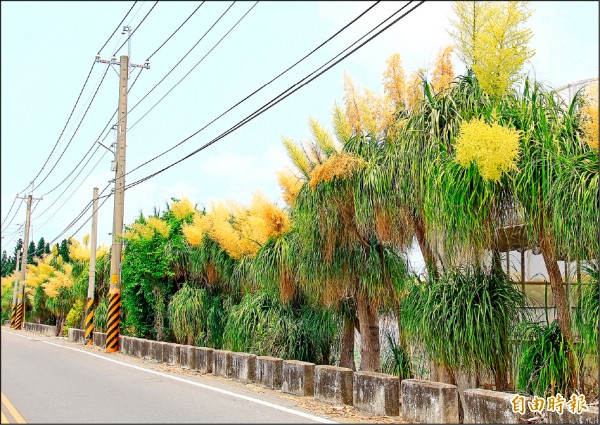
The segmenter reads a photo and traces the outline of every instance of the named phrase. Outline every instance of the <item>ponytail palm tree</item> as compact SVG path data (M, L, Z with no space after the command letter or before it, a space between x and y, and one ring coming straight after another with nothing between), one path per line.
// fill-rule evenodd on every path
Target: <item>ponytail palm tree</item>
M578 138L580 131L576 103L567 108L556 92L546 90L539 84L526 81L522 94L514 100L514 124L523 131L522 152L518 166L519 172L513 184L513 192L529 218L524 224L529 235L537 240L548 272L551 287L556 306L558 323L566 341L572 345L571 317L558 261L567 257L589 259L596 255L598 250L597 229L598 208L594 196L598 191L598 153Z
M323 132L317 132L313 126L314 141L308 146L309 155L299 146L288 140L284 141L303 184L297 195L290 212L297 234L302 240L297 254L299 281L326 303L335 304L344 299L351 299L356 301L361 337L361 370L381 371L378 308L396 304L400 286L406 274L405 264L399 253L388 241L398 228L393 226L375 202L382 197L373 195L384 186L376 181L378 165L376 159L380 146L374 133L351 136L349 140L341 140L343 148L337 148ZM336 128L343 128L343 117L338 111Z

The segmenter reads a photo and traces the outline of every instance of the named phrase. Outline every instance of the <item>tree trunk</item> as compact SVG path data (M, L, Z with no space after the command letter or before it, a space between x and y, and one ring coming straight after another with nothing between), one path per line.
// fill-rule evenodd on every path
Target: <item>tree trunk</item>
M540 231L539 238L540 248L549 277L552 292L556 308L558 323L564 338L570 343L572 342L571 325L571 319L565 289L562 283L562 278L553 245L548 238Z
M420 218L416 217L414 219L414 228L418 243L426 264L428 272L430 273L432 278L438 278L439 274L436 261L435 256L428 241L426 237L426 233L424 221Z
M342 348L340 358L340 367L349 368L354 371L356 368L354 358L354 350L355 328L356 317L353 318L345 317L344 320L343 336L342 341Z
M58 337L62 335L62 329L64 321L64 318L61 316L59 316L56 321L55 337L56 336Z
M556 314L561 332L567 344L567 358L572 373L570 377L570 383L572 387L576 387L576 368L571 348L573 341L571 330L571 319L566 292L562 282L562 278L558 264L555 251L554 246L547 235L540 231L538 237L540 248L549 277L552 292L556 308Z
M371 303L367 298L361 295L357 297L357 301L359 324L361 331L361 361L360 370L364 371L381 372L380 344L379 341L379 328L377 307Z

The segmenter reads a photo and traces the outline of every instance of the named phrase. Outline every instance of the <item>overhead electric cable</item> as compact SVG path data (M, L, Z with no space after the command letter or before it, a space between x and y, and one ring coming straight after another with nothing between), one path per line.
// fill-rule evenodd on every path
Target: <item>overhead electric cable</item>
M94 60L83 85L78 96L69 116L55 144L45 161L41 168L36 175L32 180L34 182L44 169L50 159L56 148L63 134L66 129L79 102L93 70L96 63ZM132 6L124 17L121 22L113 32L108 38L102 47L99 49L98 54L99 54L113 36L119 28L122 23L130 13L137 1ZM31 184L31 183L25 187L21 192L23 192L27 190Z
M96 149L84 165L79 171L73 178L67 187L65 187L59 196L55 199L53 203L48 206L45 210L33 219L36 220L38 219L45 213L54 206L62 196L67 193L67 189L68 190L83 171L85 167L91 160L96 153L100 149L100 145L96 145ZM103 159L107 151L104 151L104 153L94 166L92 169L91 168L85 178L87 178L96 167L99 163L101 159ZM78 185L77 189L80 187ZM81 183L83 183L84 179ZM71 198L69 197L67 200Z
M70 237L74 237L92 218L97 211L104 205L110 197L112 195L109 195L105 197L105 198L102 202L97 208L96 210L92 211L92 213L90 217L79 227L76 231L72 232Z
M85 118L105 78L109 68L107 66L101 81L97 88L76 129L69 141L63 150L61 154L51 169L42 180L38 185L38 188L49 176L55 168L61 159L73 140ZM41 196L45 196L57 188L56 187L51 190L47 192Z
M65 233L78 222L85 213L89 208L93 206L93 200L90 200L72 221L67 225L65 229L59 233L59 235L54 238L50 243L53 243ZM110 186L110 182L101 192L102 193ZM104 196L108 198L111 194ZM101 197L103 196L99 196L99 200Z
M152 7L146 14L144 17L137 26L129 35L125 41L117 48L113 54L114 57L118 52L127 42L140 27L155 7L157 5L158 1L156 1Z
M131 12L135 6L137 2L137 0L136 0L120 22L116 27L112 34L109 37L103 45L98 51L98 54L102 53L101 52L108 43L113 36L119 29L127 17Z
M128 114L130 113L143 101L165 80L194 49L214 27L225 15L231 8L235 4L235 0L231 4L212 25L196 42L180 60L164 75L162 79L151 88L133 107L129 109Z
M15 195L15 196L7 214L3 221L0 223L0 227L2 227L5 223L13 208L17 199L18 199L18 195Z
M185 20L168 38L151 54L147 57L148 61L178 32L188 21L200 8L205 2L206 1L202 1L200 5L188 16Z
M234 131L251 121L306 85L311 82L368 43L378 36L386 30L412 12L425 2L422 0L415 6L394 20L389 24L333 63L311 78L301 84L297 83L293 86L299 86L283 96L279 95L263 106L229 129L194 151L173 163L143 178L129 184L124 188L127 190L167 170L180 163L215 143ZM368 34L386 22L413 2L410 1L397 11L369 32ZM200 129L182 141L186 141L198 134Z
M377 1L339 30L303 57L263 85L239 101L231 107L222 113L199 130L202 131L232 110L252 97L266 87L281 77L321 48L367 13L381 1ZM185 142L182 141L167 150L134 168L125 174L126 175L165 155ZM130 131L150 112L162 101L166 95L165 95L127 130ZM170 93L171 89L167 94Z
M18 206L15 212L7 225L5 225L5 229L4 229L5 231L7 227L11 225L18 212L23 204L24 200L24 198L20 198L21 200L21 201Z
M46 224L60 211L61 211L64 206L71 198L73 196L86 180L94 169L95 169L106 154L106 152L104 152L104 153L93 168L92 169L80 183L71 194L59 207L43 224L39 226L40 228L44 226ZM41 216L43 213L39 215Z

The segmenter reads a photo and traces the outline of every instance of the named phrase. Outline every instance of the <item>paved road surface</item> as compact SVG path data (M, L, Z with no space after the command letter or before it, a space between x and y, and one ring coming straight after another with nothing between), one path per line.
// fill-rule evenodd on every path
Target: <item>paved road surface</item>
M2 326L1 343L1 372L2 412L11 423L17 422L6 408L5 398L28 423L304 423L331 422L327 419L294 407L294 402L274 393L260 393L238 383L210 376L169 372L166 368L116 353L109 354L90 347L83 347L58 338L50 338L24 331L15 331Z

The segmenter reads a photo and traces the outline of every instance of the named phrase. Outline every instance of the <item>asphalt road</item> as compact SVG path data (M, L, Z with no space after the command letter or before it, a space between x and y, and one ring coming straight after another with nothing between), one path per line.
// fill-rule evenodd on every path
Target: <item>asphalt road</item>
M59 338L50 338L24 331L16 331L2 326L1 341L1 391L27 423L305 423L332 422L324 417L296 408L294 402L274 392L259 392L239 383L219 378L169 370L164 366L125 356L120 353L107 353L92 347L84 347ZM5 412L4 400L1 411Z

